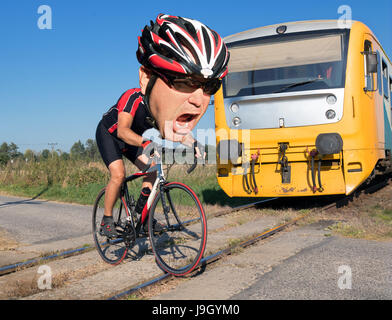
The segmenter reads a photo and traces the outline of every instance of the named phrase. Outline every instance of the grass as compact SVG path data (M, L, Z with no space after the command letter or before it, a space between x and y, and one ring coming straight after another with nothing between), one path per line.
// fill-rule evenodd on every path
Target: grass
M335 213L326 215L320 214L312 215L311 219L314 221L321 220L333 220L338 221L326 229L334 235L340 235L344 237L360 239L383 241L390 241L392 238L392 203L390 195L392 190L392 186L388 186L378 192L376 196L369 197L366 201L359 205L353 205L347 208L342 208Z
M364 238L365 232L363 228L362 228L358 225L351 225L350 223L342 222L338 222L332 226L328 228L328 229L341 235L345 237L354 238Z
M62 160L58 158L52 158L39 162L27 162L17 161L0 168L0 193L44 200L50 200L87 205L92 205L100 189L105 186L109 178L108 170L102 162L88 162L80 160ZM392 239L392 201L379 201L371 198L366 205L362 205L354 210L343 210L334 217L327 217L312 214L312 219L334 219L339 222L332 226L330 231L348 237L370 239ZM205 207L209 208L226 206L233 207L253 202L255 198L230 198L223 192L217 182L216 175L216 169L215 165L198 166L194 172L189 175L185 172L189 167L182 165L175 165L165 170L168 181L177 181L189 185L196 193ZM141 189L142 179L138 179L128 185L131 193L137 198ZM139 171L139 170L129 162L125 161L127 175ZM274 215L279 214L278 210L265 208L262 213L266 215ZM289 209L284 211L288 219L299 213ZM384 199L390 199L391 188L388 187L381 191L385 193ZM15 243L10 243L2 247L13 247ZM185 206L190 204L184 202Z
M379 205L377 205L373 207L373 212L370 214L376 219L378 219L384 221L388 223L392 223L392 209L386 209Z
M33 161L27 162L17 161L0 169L0 192L4 194L46 200L50 200L87 205L92 205L100 189L106 185L109 179L109 173L103 162L88 162L80 160L64 160L57 158L51 158L44 161L37 162ZM190 174L185 173L189 166L181 165L175 165L165 171L168 181L177 181L189 185L196 193L204 205L235 206L248 203L255 200L250 198L230 198L222 191L216 180L216 165L199 166ZM128 188L135 198L140 194L142 178L128 184ZM140 171L129 162L125 161L127 175Z
M98 191L104 186L109 177L106 169L101 163L87 163L82 161L70 160L62 160L54 158L39 162L32 161L27 163L20 161L8 165L0 170L0 191L7 194L26 197L77 203L82 204L92 204Z

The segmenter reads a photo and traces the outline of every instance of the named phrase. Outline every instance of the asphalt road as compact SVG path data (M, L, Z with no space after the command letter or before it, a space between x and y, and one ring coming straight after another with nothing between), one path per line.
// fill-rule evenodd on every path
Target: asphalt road
M86 235L91 234L91 221L92 207L43 201L39 200L25 199L13 197L0 196L0 228L5 229L16 241L26 244L37 244L80 237Z
M172 300L187 298L217 300L392 300L392 241L385 242L343 238L339 236L329 236L325 230L326 224L316 223L312 225L300 227L288 232L283 232L267 242L262 242L225 259L215 268L208 269L202 274L181 284L175 289L155 297L153 299Z
M241 292L231 297L231 299L250 300L285 299L318 299L322 300L327 299L372 300L392 300L392 243L330 237L325 239L319 243L309 247L277 266L270 272L258 278L257 281Z

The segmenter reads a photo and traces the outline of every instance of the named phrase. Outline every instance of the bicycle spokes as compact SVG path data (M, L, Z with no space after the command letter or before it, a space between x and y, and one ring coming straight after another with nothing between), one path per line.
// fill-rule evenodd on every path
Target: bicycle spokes
M195 194L187 187L183 185L175 183L170 183L165 186L165 192L161 192L161 197L156 198L151 209L149 228L153 228L153 223L158 223L164 227L162 232L158 232L150 231L150 238L152 246L158 262L162 269L170 273L178 275L185 274L194 268L200 260L205 248L206 240L206 223L203 209Z

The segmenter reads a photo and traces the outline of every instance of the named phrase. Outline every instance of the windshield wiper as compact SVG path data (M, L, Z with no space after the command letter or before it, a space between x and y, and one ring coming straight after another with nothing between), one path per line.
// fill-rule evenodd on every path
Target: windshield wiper
M291 84L279 89L279 90L272 92L273 94L276 93L280 93L285 91L291 88L307 84L322 80L324 79L322 78L315 78L310 80L309 80Z

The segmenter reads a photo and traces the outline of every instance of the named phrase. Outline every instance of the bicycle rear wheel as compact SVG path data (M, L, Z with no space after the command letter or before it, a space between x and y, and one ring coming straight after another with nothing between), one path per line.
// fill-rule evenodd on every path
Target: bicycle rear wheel
M207 224L204 210L199 199L192 189L185 185L180 183L172 182L163 186L163 200L159 193L153 203L150 209L149 218L149 235L152 248L157 262L161 269L171 274L178 276L182 276L191 272L199 263L204 253L207 239ZM160 224L162 231L156 232L155 224Z
M93 236L95 245L99 254L104 261L110 264L115 265L123 261L128 251L128 247L124 239L126 235L120 225L121 219L126 217L127 213L121 200L118 197L113 210L113 217L117 232L121 235L115 239L108 239L103 233L101 229L101 222L104 215L105 187L99 193L96 199L93 210L92 221Z

